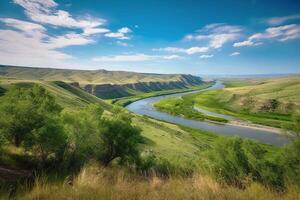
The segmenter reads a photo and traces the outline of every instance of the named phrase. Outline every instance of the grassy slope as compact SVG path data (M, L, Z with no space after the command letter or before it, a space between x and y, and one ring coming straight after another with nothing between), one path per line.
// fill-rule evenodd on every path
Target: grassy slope
M121 200L129 199L154 200L175 200L186 199L209 200L217 199L220 200L261 200L292 200L299 199L299 193L296 188L291 187L284 193L278 193L273 190L266 188L259 184L253 183L244 189L239 189L235 187L223 185L217 182L209 176L197 175L184 178L175 176L169 179L154 176L145 178L121 169L113 169L101 168L94 164L90 164L85 168L80 173L70 185L68 181L49 183L42 178L36 182L34 188L26 193L21 193L17 195L17 199L27 200L36 199L47 199L51 200L62 199L85 199L94 200L101 199L106 200L110 199Z
M232 115L255 123L277 127L289 127L291 122L291 115L300 112L299 108L300 106L300 76L293 76L289 77L248 80L244 81L240 80L230 81L225 81L226 88L223 90L203 92L198 95L193 97L196 105L205 109L215 112ZM268 112L261 110L261 106L269 99L277 99L280 105L272 112ZM250 98L252 102L246 101ZM287 109L290 104L291 108Z
M180 81L181 75L177 74L160 74L140 73L120 71L93 70L72 70L62 69L40 68L19 67L15 67L9 66L10 67L0 66L0 75L8 77L13 77L19 79L53 81L76 82L83 84L122 84L142 82L161 82Z
M187 89L191 87L196 86L202 83L202 80L198 77L190 75L174 74L161 74L141 73L118 71L94 70L73 70L61 69L39 68L4 66L0 66L0 77L8 77L19 80L30 81L61 81L75 85L102 99L111 99L131 96L142 95L146 92L151 92L168 90L179 89Z
M192 97L196 95L194 94L191 94L180 97L176 97L164 99L154 104L155 108L163 112L166 112L173 115L181 115L187 118L192 119L203 121L203 120L207 120L225 123L229 121L228 120L218 117L217 117L206 115L197 111L193 108L194 102Z
M62 82L57 82L35 81L30 81L18 80L14 79L0 78L0 87L8 91L10 87L16 85L14 86L25 87L31 87L33 83L39 84L44 87L55 97L57 102L62 106L66 108L72 108L70 109L79 108L85 106L90 103L97 103L101 104L104 108L108 109L111 106L100 99L82 90Z
M271 191L260 185L255 183L244 190L240 190L236 188L219 184L212 178L198 174L192 177L184 178L175 176L169 179L154 177L148 179L119 169L110 169L100 168L94 165L83 169L73 182L72 186L66 181L47 181L45 177L37 180L32 190L28 189L24 186L24 192L18 192L17 198L22 199L64 199L68 198L87 199L98 199L100 195L104 199L184 199L188 198L203 199L276 199L282 198L289 199L294 199L299 193L291 187L283 196L278 197L278 194ZM144 152L152 152L157 156L168 160L173 165L184 168L188 168L201 165L205 160L199 158L215 145L218 140L222 140L224 136L217 135L210 133L179 126L132 114L134 124L138 125L142 130L142 134L146 139L144 146ZM66 108L82 107L88 104L97 102L101 104L104 108L109 110L112 107L99 99L83 91L60 82L46 82L36 81L35 83L41 84L50 92L54 95L59 103ZM1 80L0 85L1 88L9 89L12 84L18 84L22 87L30 87L31 82ZM16 158L20 159L22 154L20 150L15 148L10 150ZM277 148L265 145L270 153L278 150ZM17 161L9 158L12 163Z
M144 146L146 151L153 151L159 156L177 164L182 164L194 159L198 148L205 141L201 141L202 133L205 139L208 133L200 131L198 131L199 137L198 135L199 140L194 140L195 133L192 134L190 131L183 130L178 126L142 117L132 114L135 124L142 128L142 133L145 138L147 138L147 144ZM20 87L31 87L33 83L39 84L46 88L56 99L58 103L66 109L74 109L81 108L90 103L99 103L105 110L110 111L113 105L107 103L100 99L82 90L62 82L29 81L10 79L2 79L0 81L0 87L7 90L14 85L18 85ZM211 140L218 137L211 134Z
M212 82L206 82L208 83L204 83L198 86L191 87L187 89L180 89L168 90L152 92L144 93L137 93L136 95L128 97L119 98L109 101L110 102L117 105L124 107L129 104L136 101L146 98L156 96L164 95L168 94L172 94L181 92L185 92L190 91L203 89L208 87L212 85L214 83Z

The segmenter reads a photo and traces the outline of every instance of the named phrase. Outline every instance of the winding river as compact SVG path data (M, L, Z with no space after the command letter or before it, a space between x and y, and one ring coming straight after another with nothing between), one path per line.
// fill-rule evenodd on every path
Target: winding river
M257 140L263 143L269 144L277 146L282 146L285 144L289 143L289 139L285 136L277 133L271 130L258 129L254 127L246 127L230 124L218 124L210 122L204 121L198 121L178 116L174 116L167 113L161 112L157 110L153 107L153 104L163 99L173 97L179 97L188 94L204 91L220 89L225 88L221 81L217 81L214 85L210 87L205 89L188 92L179 93L159 96L142 99L132 103L126 106L127 109L135 113L140 115L144 115L160 120L166 121L172 123L186 126L194 128L208 131L220 134L231 136L239 136L243 138L247 138ZM216 113L211 112L195 107L198 111L213 115L221 115ZM231 116L224 115L225 118L230 118Z

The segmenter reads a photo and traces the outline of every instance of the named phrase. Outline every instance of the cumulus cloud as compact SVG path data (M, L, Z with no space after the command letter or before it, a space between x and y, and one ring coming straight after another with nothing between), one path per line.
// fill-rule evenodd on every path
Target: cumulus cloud
M125 42L120 41L116 41L116 44L120 46L126 47L133 46Z
M262 40L272 39L283 42L284 41L295 39L299 39L300 37L300 25L294 24L289 24L291 25L286 25L282 26L274 27L267 28L264 32L260 33L256 33L250 36L247 40L240 42L234 43L233 47L252 46L256 46L262 44Z
M184 48L170 47L166 47L164 48L152 49L155 51L160 51L172 53L184 53L190 55L198 53L204 53L208 51L210 49L207 47L196 47Z
M129 37L127 34L132 32L132 30L127 27L122 27L124 28L119 28L121 29L117 30L117 32L110 32L105 34L106 37L114 38L122 40L126 40L130 39L130 35Z
M32 64L36 65L40 63L57 61L72 58L72 56L62 52L58 51L58 49L70 46L79 45L84 45L89 44L94 42L93 40L84 36L80 34L73 33L69 33L64 35L56 36L49 36L46 31L46 28L39 24L29 22L25 21L8 18L0 18L0 22L4 23L8 29L4 30L0 30L0 56L2 63L19 64ZM11 59L16 56L19 59Z
M243 30L240 26L239 26L228 25L220 23L216 23L214 24L210 24L197 31L196 33L185 36L184 40L191 41L191 40L200 41L207 41L208 45L208 47L216 49L220 48L225 44L236 40L240 37Z
M300 18L300 14L296 14L292 15L278 17L274 17L266 19L263 21L272 26L274 26L281 25L285 23L286 22L293 20L299 20Z
M58 9L59 5L53 0L13 0L14 3L24 8L24 12L31 22L12 18L0 18L0 23L5 24L4 28L0 29L0 59L3 64L21 65L38 66L48 66L54 64L63 64L70 59L75 57L61 51L62 48L78 45L78 46L96 43L94 34L103 34L112 33L110 30L104 27L106 20L92 17L88 15L80 18L75 18L67 11ZM51 26L57 29L61 27L67 32L62 34L55 33L49 34L47 28ZM124 39L131 30L126 27L118 29L119 37ZM16 57L18 59L11 59Z
M72 17L70 13L66 11L57 9L58 4L52 0L14 0L14 3L22 6L25 10L25 14L32 20L36 22L40 23L69 28L75 28L82 29L85 35L91 35L93 34L107 32L107 30L99 28L99 26L103 26L106 20L98 18L94 18L87 16L81 19L76 19Z
M212 55L201 55L200 58L203 59L211 58L215 55L210 54Z
M236 56L241 54L238 52L234 52L229 55L231 56Z
M92 59L93 61L102 62L137 62L154 60L158 59L162 59L169 60L181 58L180 56L176 55L156 55L138 54L122 54L122 55L104 56L96 57Z

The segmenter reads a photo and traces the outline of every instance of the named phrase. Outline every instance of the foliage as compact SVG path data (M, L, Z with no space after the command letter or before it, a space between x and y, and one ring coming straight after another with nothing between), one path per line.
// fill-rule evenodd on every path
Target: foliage
M284 169L286 178L287 178L289 182L296 183L299 187L300 185L300 140L298 139L291 144L287 146L283 149L279 160L281 163Z
M47 162L45 161L52 160L61 161L63 160L63 156L67 145L67 138L63 130L63 126L60 119L58 118L51 118L46 120L45 123L41 128L33 130L31 134L27 136L27 138L24 143L25 143L25 148L29 151L33 153L37 156L38 160L40 160L42 165L43 164Z
M48 118L50 118L54 115L58 114L61 110L60 106L55 103L55 99L43 88L35 84L31 89L25 89L16 87L8 91L6 95L1 100L0 111L1 115L0 118L0 122L1 132L5 134L9 139L13 141L16 146L20 146L21 144L26 138L29 135L35 130L40 128L44 126Z
M80 167L87 161L92 158L96 158L99 151L101 145L100 130L98 126L102 116L103 110L99 105L94 105L92 104L84 109L77 111L70 111L62 113L62 119L64 126L64 130L68 137L68 150L65 156L65 161L66 167L76 169Z
M284 187L283 170L280 164L270 158L267 157L266 150L256 143L248 140L243 140L239 138L231 138L224 141L220 141L216 146L210 153L210 158L212 165L213 174L219 179L231 184L241 187L245 187L248 182L247 180L252 179L256 180L266 185L269 185L274 187L280 189Z
M191 95L187 95L180 98L175 97L164 99L154 104L155 108L156 108L161 111L169 113L173 115L182 115L186 117L186 118L198 120L202 121L206 119L208 120L226 123L228 120L218 117L217 117L206 115L198 111L197 111L193 108L194 104L193 99L192 101Z
M110 162L116 158L119 158L121 163L130 162L136 162L139 158L139 153L138 144L141 142L140 129L136 127L131 125L131 121L130 118L124 119L124 116L119 117L117 116L112 119L103 119L101 122L101 127L103 127L101 131L101 135L102 145L98 148L101 148L100 159L104 164L104 165L108 165Z

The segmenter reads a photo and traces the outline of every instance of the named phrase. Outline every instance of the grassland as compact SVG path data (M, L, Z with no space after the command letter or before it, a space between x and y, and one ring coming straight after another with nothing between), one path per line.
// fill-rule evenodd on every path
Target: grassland
M224 90L212 91L201 93L192 97L196 106L215 112L231 115L254 123L282 128L286 128L290 127L292 120L292 116L300 112L300 76L291 76L289 77L263 79L259 79L243 81L225 81L226 87Z
M292 116L300 113L300 76L292 76L288 77L263 79L235 80L225 80L226 89L210 91L187 95L181 98L166 99L154 104L158 109L176 115L183 115L189 118L203 120L202 114L193 110L193 105L213 112L230 115L242 120L257 124L265 125L280 128L290 129L293 122Z
M8 192L13 187L14 198L19 199L99 199L100 196L103 199L296 199L299 195L299 190L295 185L288 186L284 192L277 192L259 183L250 180L247 185L243 190L215 179L210 173L212 163L209 160L210 153L216 146L225 141L227 137L207 132L180 126L132 114L119 107L117 108L126 113L132 117L133 124L141 128L144 140L140 147L141 151L143 155L153 154L165 163L167 171L173 171L172 175L165 177L155 173L146 176L137 172L129 168L121 168L118 166L104 167L96 163L89 164L83 168L79 174L72 174L69 176L58 174L42 175L36 179L33 184L22 184L14 191L15 186L0 188L0 199L9 199ZM99 103L108 114L116 107L78 88L62 82L52 81L43 81L39 80L29 81L10 79L5 78L0 80L0 85L3 94L13 86L23 87L31 87L33 83L41 85L54 96L58 103L65 109L80 109L91 103ZM31 168L26 153L23 148L17 148L10 146L6 146L0 160L1 165L19 170L25 167ZM262 148L267 154L268 159L271 159L280 153L280 149L269 145L257 144L258 149Z
M178 74L173 75L155 74L138 73L132 72L118 71L96 70L72 70L64 69L42 68L21 67L5 66L0 66L0 75L8 77L12 77L17 79L30 80L56 81L73 82L77 82L81 84L124 84L142 82L156 82L177 81L182 77Z
M154 104L154 107L160 111L169 113L170 114L174 115L183 116L189 119L193 119L201 121L206 120L218 122L226 123L229 121L228 120L218 117L203 114L203 113L196 111L193 107L194 104L192 99L188 96L184 96L182 97L176 97L172 98L164 99Z
M142 134L146 139L147 142L144 147L147 152L149 151L154 153L160 157L178 165L189 162L194 159L199 146L206 142L218 137L203 131L198 131L199 137L198 135L199 140L194 140L195 136L188 131L184 130L176 125L162 122L152 119L135 115L128 112L128 115L132 115L134 123L142 129ZM54 96L56 100L64 109L71 110L83 108L89 104L94 103L100 104L107 112L111 112L114 106L78 88L63 82L37 81L28 81L5 78L1 78L0 81L0 86L4 92L15 86L21 88L32 87L34 83L42 86ZM204 138L212 137L208 140L201 142L201 134L203 133ZM204 85L201 87L206 87L210 85Z
M47 199L51 200L62 199L84 199L95 200L100 198L104 200L113 199L119 200L130 199L153 200L153 199L162 200L196 199L203 200L213 199L224 200L263 200L267 199L278 200L292 200L299 199L299 193L297 188L291 187L283 193L279 193L254 182L250 183L248 187L242 190L232 186L227 186L217 182L209 176L197 175L183 178L179 177L166 178L160 177L154 175L146 178L123 169L112 169L102 168L92 163L83 169L77 177L71 183L67 181L55 182L48 181L46 177L42 177L37 180L32 190L26 193L26 187L18 193L16 199L28 200L37 199Z
M20 67L6 66L0 66L0 77L1 77L27 81L42 81L53 82L58 81L67 83L82 89L94 95L103 99L111 99L132 96L141 95L146 92L146 93L157 92L166 90L187 89L197 86L203 83L202 79L196 76L179 74L161 74L141 73L118 71L94 70L71 70L63 69L41 68Z
M140 92L133 96L128 97L118 98L108 101L109 102L113 104L118 105L124 107L133 102L146 98L155 96L159 96L164 95L177 93L184 92L193 91L203 89L210 87L213 83L214 82L207 82L197 86L193 86L189 88L185 89L177 89L160 91L143 93Z

